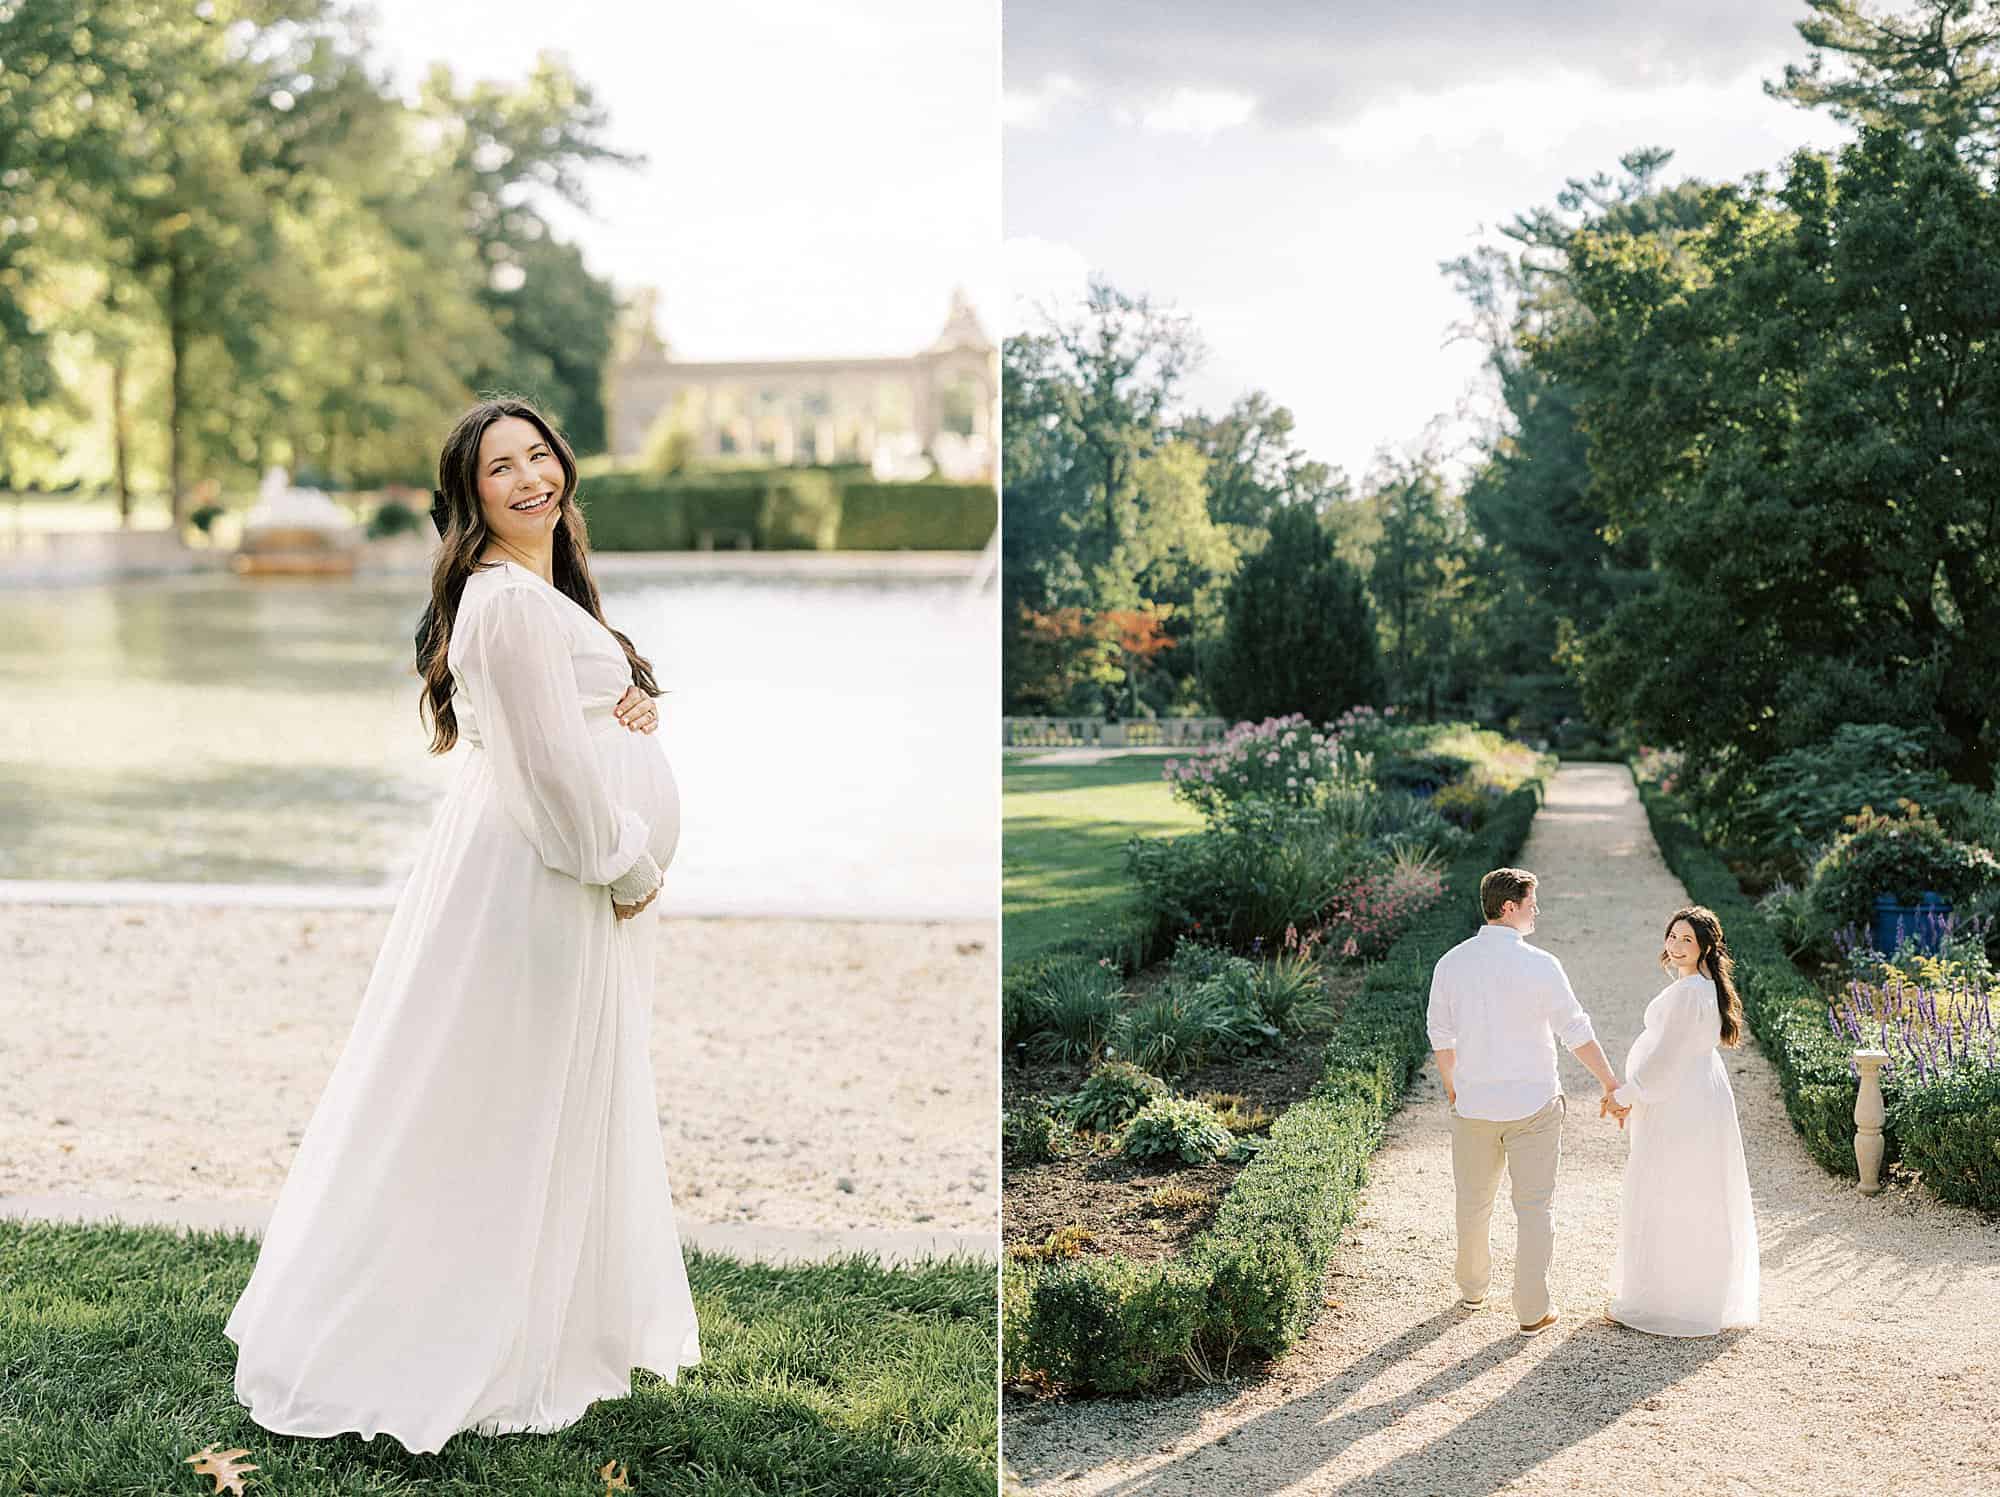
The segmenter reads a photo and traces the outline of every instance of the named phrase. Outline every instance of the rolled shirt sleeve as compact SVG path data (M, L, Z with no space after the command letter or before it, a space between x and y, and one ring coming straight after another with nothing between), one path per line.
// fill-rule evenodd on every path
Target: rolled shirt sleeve
M1593 1024L1573 991L1560 961L1551 957L1550 1009L1549 1018L1551 1029L1568 1049L1574 1052L1595 1039Z
M659 885L662 872L647 850L648 828L639 814L612 801L589 740L570 656L552 603L527 586L500 587L462 621L466 637L458 670L475 712L483 746L490 759L500 799L546 867L588 884L609 886L619 903L637 903Z

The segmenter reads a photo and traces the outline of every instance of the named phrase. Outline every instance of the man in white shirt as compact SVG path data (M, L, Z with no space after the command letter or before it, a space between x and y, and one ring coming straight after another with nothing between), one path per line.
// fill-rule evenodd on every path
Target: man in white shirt
M1534 873L1503 867L1485 874L1479 889L1485 926L1443 955L1435 965L1427 1014L1429 1036L1451 1109L1453 1162L1457 1201L1457 1279L1464 1308L1483 1305L1490 1277L1489 1223L1503 1165L1510 1173L1518 1233L1513 1302L1522 1333L1534 1335L1555 1323L1546 1281L1554 1243L1551 1210L1566 1105L1557 1070L1556 1041L1559 1037L1604 1087L1599 1115L1629 1111L1609 1099L1619 1083L1556 956L1525 941L1539 914Z

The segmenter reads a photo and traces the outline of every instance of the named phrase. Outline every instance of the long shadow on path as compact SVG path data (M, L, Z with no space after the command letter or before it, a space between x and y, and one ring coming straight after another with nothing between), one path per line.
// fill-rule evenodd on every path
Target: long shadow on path
M1297 1488L1344 1497L1481 1494L1504 1488L1557 1453L1622 1420L1729 1350L1744 1332L1684 1340L1646 1336L1592 1321L1577 1327L1553 1346L1515 1334L1505 1314L1479 1317L1505 1329L1481 1332L1479 1348L1411 1387L1369 1399L1362 1393L1380 1374L1415 1357L1467 1318L1454 1308L1431 1317L1349 1365L1332 1379L1228 1432L1226 1448L1208 1440L1169 1463L1104 1489L1115 1497L1228 1490L1232 1497L1257 1497ZM1357 1472L1351 1453L1370 1438L1409 1417L1451 1421L1434 1438L1376 1468ZM1514 1379L1462 1419L1431 1405L1464 1403L1462 1391L1513 1363Z

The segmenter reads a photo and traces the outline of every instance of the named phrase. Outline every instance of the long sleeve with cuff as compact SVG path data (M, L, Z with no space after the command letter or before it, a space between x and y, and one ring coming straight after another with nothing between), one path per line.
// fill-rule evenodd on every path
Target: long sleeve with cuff
M1656 1007L1650 1007L1644 1045L1635 1045L1626 1080L1613 1095L1620 1106L1638 1102L1653 1106L1676 1093L1718 1042L1719 1022L1714 987L1703 978L1693 977L1679 979Z
M573 668L553 601L526 585L500 587L458 621L465 641L458 667L503 803L546 867L588 884L608 886L617 902L631 905L644 899L661 884L662 871L647 849L649 827L636 813L611 801L583 717Z

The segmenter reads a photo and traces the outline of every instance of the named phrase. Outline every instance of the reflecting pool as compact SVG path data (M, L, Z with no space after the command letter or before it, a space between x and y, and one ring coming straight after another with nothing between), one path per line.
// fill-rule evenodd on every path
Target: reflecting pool
M411 576L324 580L207 575L0 594L0 879L346 886L386 891L401 882L459 754L429 756L410 650L426 582ZM683 796L683 839L661 903L668 912L985 915L997 906L997 604L959 580L737 574L717 571L608 569L599 577L607 616L652 660L663 696L660 734Z

